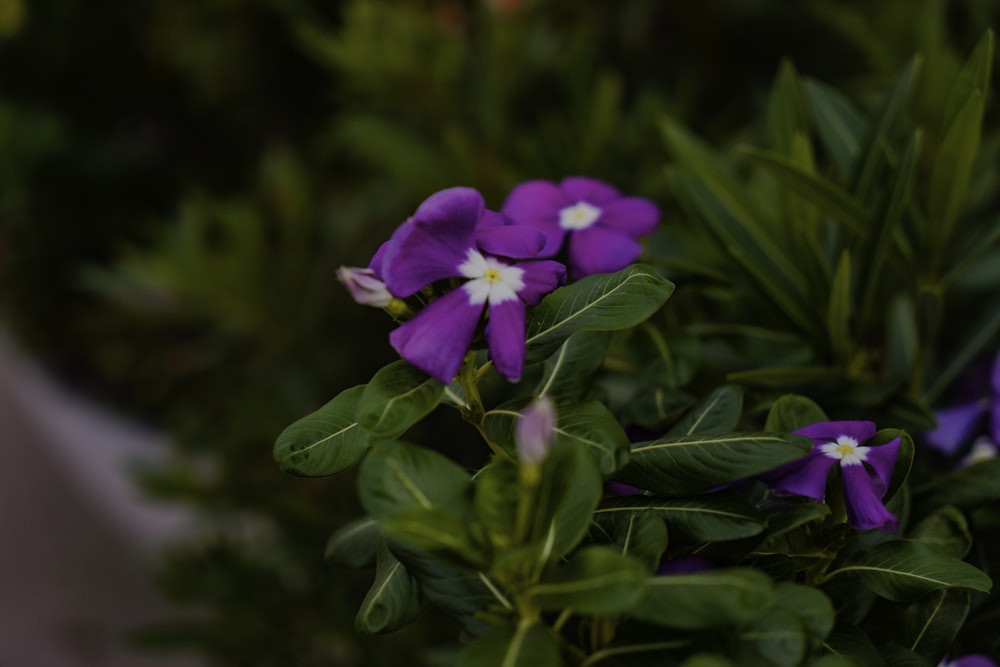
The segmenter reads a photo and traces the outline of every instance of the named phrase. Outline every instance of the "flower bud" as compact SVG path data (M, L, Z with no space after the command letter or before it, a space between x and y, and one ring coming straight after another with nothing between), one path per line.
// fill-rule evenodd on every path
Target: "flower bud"
M388 307L394 298L386 287L385 283L375 277L373 270L369 268L341 267L337 272L337 278L349 292L354 300L359 304L382 308Z
M546 458L555 438L556 416L555 406L551 399L545 395L534 400L525 410L517 422L515 430L518 457L525 465L538 465Z

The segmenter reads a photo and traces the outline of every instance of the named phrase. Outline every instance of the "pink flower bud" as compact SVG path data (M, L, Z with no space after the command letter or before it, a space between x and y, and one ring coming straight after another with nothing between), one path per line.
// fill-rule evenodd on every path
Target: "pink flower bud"
M534 400L525 410L517 421L515 432L518 458L524 463L530 465L536 465L540 463L546 458L555 438L556 418L555 404L545 395Z
M393 296L386 287L385 283L375 277L373 270L369 268L341 267L337 272L337 278L345 287L357 303L374 307L385 308L393 301Z

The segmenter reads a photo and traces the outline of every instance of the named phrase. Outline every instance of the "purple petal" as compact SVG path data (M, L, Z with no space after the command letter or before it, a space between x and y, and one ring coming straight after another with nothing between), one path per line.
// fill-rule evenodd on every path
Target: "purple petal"
M825 499L826 485L829 472L836 460L823 454L816 450L802 458L787 465L781 474L775 478L766 475L767 480L773 492L779 495L794 495L808 497L820 502Z
M842 465L841 469L845 502L848 522L851 527L860 530L878 529L888 533L895 532L898 523L896 517L886 509L880 498L876 493L872 479L863 465Z
M604 228L598 225L593 226L571 233L568 248L568 264L571 275L577 279L590 275L617 271L624 268L634 261L641 254L641 246L636 240L624 233Z
M459 287L432 302L390 334L390 342L403 359L445 384L450 383L458 372L471 343L482 312L482 306L474 306L470 304L468 293Z
M525 304L518 300L509 300L489 307L489 319L485 333L491 357L498 371L511 382L517 382L520 378L523 368L526 341L525 326Z
M374 276L380 280L383 280L382 273L382 266L385 254L391 244L387 241L382 243L372 258L369 263L369 267L373 272Z
M622 197L618 189L599 180L578 176L565 178L560 184L560 188L569 201L563 206L583 201L602 207Z
M610 496L631 496L643 493L642 489L633 486L618 482L609 480L606 485L606 493Z
M870 447L867 455L866 462L875 474L876 490L880 498L883 496L888 488L899 453L900 443L900 438L897 438L883 445Z
M619 230L633 237L638 237L650 234L655 230L660 218L659 208L650 200L636 197L626 197L610 203L603 207L601 215L596 224L602 227Z
M955 454L962 444L968 439L985 409L980 400L959 405L934 412L938 422L938 428L925 434L925 438L927 443L939 451L949 456Z
M515 259L538 257L547 242L547 236L543 231L527 225L509 225L507 226L490 226L477 228L475 235L475 242L480 250L488 254Z
M384 253L382 263L383 278L392 293L402 298L410 296L429 284L443 279L460 276L457 266L465 261L468 250L474 247L473 238L475 227L484 209L481 194L470 188L451 188L434 194L422 203L414 215L400 226L389 241L389 247Z
M536 180L523 183L515 187L508 196L501 209L502 213L510 218L518 225L525 225L538 229L547 235L546 244L538 256L543 257L551 257L557 254L561 248L565 237L565 231L559 226L559 210L573 204L556 184L546 181Z
M508 226L515 224L513 220L507 216L500 213L487 209L484 210L477 223L477 229Z
M845 435L855 439L861 445L876 434L876 427L874 423L869 421L831 421L813 424L798 430L793 433L808 437L819 443L835 442L839 436Z
M566 269L561 263L549 260L519 262L516 266L524 271L522 278L524 286L518 293L519 298L530 306L535 305L546 295L565 283L566 275Z

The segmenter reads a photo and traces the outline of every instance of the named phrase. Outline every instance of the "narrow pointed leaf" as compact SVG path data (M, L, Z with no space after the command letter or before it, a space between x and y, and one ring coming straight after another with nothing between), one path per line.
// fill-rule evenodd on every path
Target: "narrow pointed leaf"
M942 136L950 128L961 110L975 91L987 94L991 86L990 76L994 57L994 34L992 29L988 29L978 43L953 84L945 109L942 126Z
M833 88L813 80L806 80L804 87L813 122L824 148L831 157L841 177L846 179L852 172L860 156L862 143L867 132L867 123L864 117L846 98Z
M984 95L976 90L970 97L956 117L943 140L935 160L931 178L928 208L928 235L930 249L940 252L950 241L969 186L974 164L979 148L984 110Z
M841 253L834 276L827 308L826 319L827 330L831 346L838 358L845 362L849 362L852 349L852 345L850 333L850 324L852 313L851 256L849 250L845 248Z
M291 424L278 436L274 448L274 458L283 471L301 476L322 476L331 475L351 467L363 457L369 446L368 434L358 425L356 418L358 402L364 390L363 385L346 390L315 412Z

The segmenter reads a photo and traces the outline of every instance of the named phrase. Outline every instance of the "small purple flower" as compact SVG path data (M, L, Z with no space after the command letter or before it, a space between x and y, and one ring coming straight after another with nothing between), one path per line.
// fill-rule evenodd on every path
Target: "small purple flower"
M408 298L427 286L445 280L461 281L460 285L425 306L415 316L390 334L390 343L405 360L446 384L454 379L471 344L484 311L489 312L485 335L495 367L512 383L521 377L525 353L525 306L534 305L565 281L565 266L554 261L534 260L545 245L544 234L533 228L514 225L507 217L485 209L481 194L470 188L456 187L437 192L422 203L414 214L397 229L379 257L382 276L390 293L400 298Z
M583 177L568 177L558 184L541 180L529 181L516 186L508 196L501 210L518 224L540 229L548 236L540 257L553 257L565 249L570 276L577 279L594 274L617 271L631 264L642 253L637 238L654 232L660 216L658 207L648 199L622 196L616 188L596 180Z
M794 432L812 439L814 443L813 449L804 457L781 466L760 476L771 488L776 495L793 495L809 497L820 502L824 502L828 475L835 464L839 464L849 526L859 530L879 529L885 532L894 532L897 525L897 518L886 509L881 500L887 490L898 455L900 444L899 437L882 446L867 446L861 445L875 435L877 427L870 421L835 421L814 424Z
M954 455L970 436L974 435L982 417L988 414L989 422L989 431L994 443L1000 443L1000 352L994 360L990 374L988 396L977 396L974 400L956 405L936 412L938 428L925 434L925 439L932 447L949 456Z
M541 396L533 401L524 411L516 423L515 430L518 460L528 465L536 465L544 461L548 454L556 435L556 412L555 405L549 397Z
M1000 667L991 659L987 656L982 654L970 654L956 658L945 658L939 663L938 667Z

